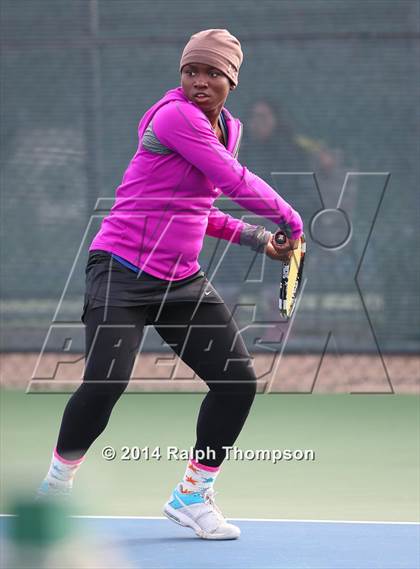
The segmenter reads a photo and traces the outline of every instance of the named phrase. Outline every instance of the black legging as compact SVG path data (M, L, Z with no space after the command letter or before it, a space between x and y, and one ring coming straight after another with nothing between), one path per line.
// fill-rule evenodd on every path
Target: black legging
M83 382L69 400L64 412L57 445L59 455L68 459L76 459L84 455L92 443L105 429L114 406L128 384L145 325L152 323L162 338L197 375L207 383L209 390L201 405L197 421L195 450L214 449L216 458L206 457L199 461L208 466L219 466L225 458L224 447L233 445L243 427L256 393L256 379L250 356L231 313L225 304L203 303L198 307L192 302L166 303L159 315L159 305L127 307L88 308L84 320L86 327L86 364Z

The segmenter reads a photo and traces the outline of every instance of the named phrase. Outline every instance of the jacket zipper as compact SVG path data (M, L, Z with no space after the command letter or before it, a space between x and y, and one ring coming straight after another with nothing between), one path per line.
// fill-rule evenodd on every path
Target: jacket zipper
M241 142L243 131L243 127L242 123L239 123L239 131L238 136L233 153L234 158L237 159Z

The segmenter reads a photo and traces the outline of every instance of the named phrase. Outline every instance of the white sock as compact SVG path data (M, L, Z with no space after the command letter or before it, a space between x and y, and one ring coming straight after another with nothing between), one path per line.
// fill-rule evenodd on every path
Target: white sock
M217 476L220 471L220 467L210 467L203 465L191 458L188 462L185 474L181 484L185 493L202 492L212 488Z
M84 460L85 457L82 457L76 460L68 460L61 457L58 454L56 449L54 449L50 466L46 477L49 481L54 482L56 481L68 483L69 485L73 485L73 480L76 473L79 468Z

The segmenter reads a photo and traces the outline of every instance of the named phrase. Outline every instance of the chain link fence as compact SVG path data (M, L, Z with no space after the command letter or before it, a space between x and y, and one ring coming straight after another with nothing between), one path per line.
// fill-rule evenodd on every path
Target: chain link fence
M332 365L326 390L390 383L413 390L419 375L420 276L417 252L419 241L419 64L420 58L419 1L304 0L223 2L197 5L187 1L77 0L3 0L1 7L2 33L2 189L1 230L2 344L5 383L28 382L41 349L45 360L63 361L64 350L77 360L83 351L83 329L80 320L88 245L107 209L94 210L98 200L110 204L125 169L137 146L137 124L144 112L168 90L179 85L178 63L183 47L193 32L211 27L226 28L241 40L244 56L239 86L225 104L244 123L244 137L238 160L267 181L303 214L308 244L305 287L291 332L287 331L277 315L278 265L247 250L207 238L199 261L243 327L251 323L258 332L244 334L249 350L266 366L269 349L284 356L282 371L275 372L269 388L280 389L279 382L293 390L312 384L318 363L329 352L350 370L346 375L337 363ZM273 226L223 197L215 204L222 210L273 230ZM144 359L145 370L166 347L151 329ZM291 386L290 377L297 377L298 385Z

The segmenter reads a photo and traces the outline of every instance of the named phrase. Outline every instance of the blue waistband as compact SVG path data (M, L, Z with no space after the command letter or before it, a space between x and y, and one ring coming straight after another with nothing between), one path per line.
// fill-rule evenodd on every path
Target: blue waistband
M116 259L119 262L135 272L138 273L140 272L140 269L134 265L118 255L112 254L112 258Z

